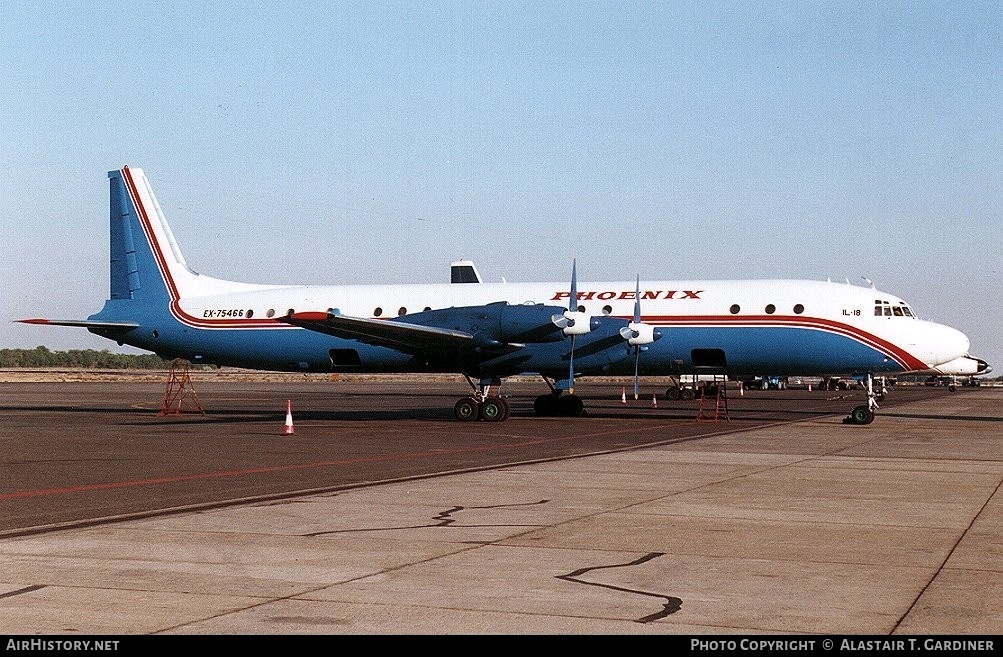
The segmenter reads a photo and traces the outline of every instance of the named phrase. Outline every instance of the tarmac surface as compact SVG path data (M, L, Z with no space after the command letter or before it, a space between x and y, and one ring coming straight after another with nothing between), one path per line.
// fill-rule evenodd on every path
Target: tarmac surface
M768 635L999 635L1003 625L1003 388L894 388L870 426L841 423L861 393L729 391L729 421L696 421L700 402L622 401L620 385L580 386L590 414L583 418L535 418L531 409L540 385L514 386L512 418L496 424L451 419L452 402L466 391L454 384L424 386L341 382L199 384L205 414L159 415L163 383L0 383L2 423L0 475L0 615L5 635L557 634ZM292 400L295 431L286 436L283 424L287 398Z

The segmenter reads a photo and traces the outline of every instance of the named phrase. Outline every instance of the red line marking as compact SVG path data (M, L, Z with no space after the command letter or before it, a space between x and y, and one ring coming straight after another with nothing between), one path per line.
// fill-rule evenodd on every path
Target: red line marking
M83 492L128 488L133 487L235 477L272 472L278 472L386 461L472 452L518 447L572 440L575 436L565 436L560 438L537 439L505 444L500 444L476 447L448 449L437 449L429 451L383 455L379 456L277 466L273 466L168 477L116 482L99 483L68 487L15 492L0 494L0 500L8 500Z

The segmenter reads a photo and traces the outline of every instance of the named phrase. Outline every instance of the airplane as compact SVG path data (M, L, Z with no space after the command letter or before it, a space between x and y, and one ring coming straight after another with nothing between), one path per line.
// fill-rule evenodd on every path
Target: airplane
M454 282L439 284L373 285L285 285L244 283L205 276L188 267L144 170L127 166L110 172L110 293L101 310L85 319L23 319L23 323L84 328L104 338L154 352L163 358L270 371L388 373L451 373L464 375L473 391L456 402L452 412L458 420L503 421L510 415L509 401L497 394L504 376L539 374L551 390L536 398L533 409L538 416L584 416L584 401L574 393L575 377L633 375L635 399L640 376L688 374L854 376L866 384L867 403L854 407L847 422L869 425L878 407L873 378L934 368L968 357L969 338L955 328L919 319L904 300L873 288L810 280L671 280L620 282L577 282L577 262L573 258L570 283L486 283L468 261L458 261Z

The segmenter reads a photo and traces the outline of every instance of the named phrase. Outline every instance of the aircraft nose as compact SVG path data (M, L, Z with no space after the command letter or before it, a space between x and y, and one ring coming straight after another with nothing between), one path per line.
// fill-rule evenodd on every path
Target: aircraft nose
M970 344L969 338L961 331L945 325L932 324L930 334L930 350L929 354L931 366L948 362L960 357L967 355Z

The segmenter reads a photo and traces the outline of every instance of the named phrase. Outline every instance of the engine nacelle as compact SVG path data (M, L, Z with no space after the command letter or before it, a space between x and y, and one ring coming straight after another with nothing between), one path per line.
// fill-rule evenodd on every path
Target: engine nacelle
M651 344L662 337L661 331L655 327L641 322L630 322L627 326L620 330L620 335L632 346Z
M559 307L536 304L511 305L506 302L497 302L480 306L454 307L431 310L395 318L394 321L469 333L473 338L473 344L476 348L490 350L499 349L508 344L558 342L565 340L561 330L553 324L552 317Z
M563 333L553 323L554 306L548 306L540 304L524 304L520 305L498 304L499 313L494 333L495 337L506 343L524 343L555 342L563 340Z
M564 336L581 335L585 334L599 327L600 323L598 319L583 311L577 311L567 310L560 314L553 314L551 320L556 327L560 328Z

